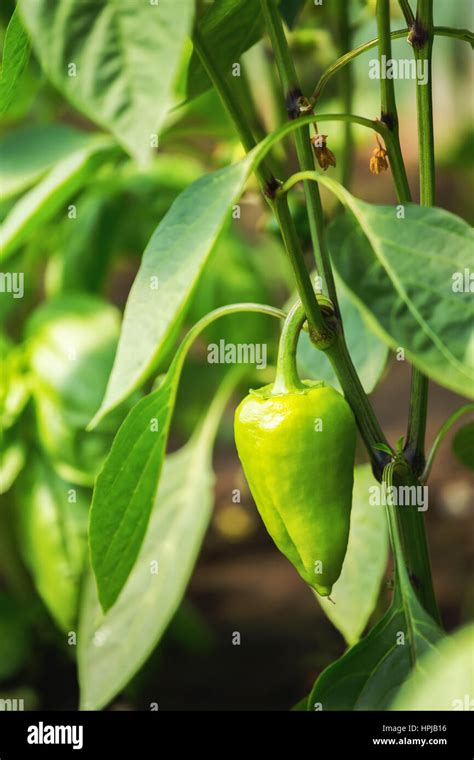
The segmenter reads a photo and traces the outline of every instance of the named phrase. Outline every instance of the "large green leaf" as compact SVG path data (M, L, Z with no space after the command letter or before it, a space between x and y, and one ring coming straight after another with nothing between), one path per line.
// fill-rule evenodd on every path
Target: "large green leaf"
M439 384L468 397L474 397L474 304L468 288L460 292L453 291L455 273L463 275L472 258L473 240L472 230L463 220L444 210L405 204L405 218L397 218L397 207L372 205L356 199L338 186L338 192L352 213L337 218L329 230L329 243L333 259L339 272L360 308L366 315L373 330L392 348L404 347L407 359Z
M208 414L206 421L195 433L186 446L166 459L148 530L134 567L115 605L104 615L101 610L92 573L88 578L84 594L80 620L78 646L79 673L82 709L100 709L112 699L139 669L161 638L180 602L193 569L209 519L213 503L213 474L211 466L211 452L218 415L215 406Z
M167 347L183 317L193 291L223 227L230 218L230 205L240 195L252 167L252 157L246 157L242 162L202 177L185 190L175 201L153 235L145 251L140 269L129 294L117 353L105 396L94 424L143 382L155 367L157 359Z
M227 78L232 77L231 68L233 63L239 62L239 57L260 38L263 27L263 20L259 3L254 0L215 0L199 22L199 29L204 41L206 49L210 52L222 75ZM211 85L208 75L201 63L198 55L194 52L191 58L188 71L187 94L189 98L195 97L208 89Z
M127 0L97 0L93 2L78 2L74 0L19 0L19 6L24 22L31 36L33 47L47 75L58 89L81 111L114 134L120 143L140 162L146 162L150 154L151 135L157 133L162 125L172 102L173 90L187 36L191 30L194 0L160 0L156 3Z
M221 308L210 313L192 328L181 343L165 376L158 388L135 405L120 428L114 440L110 453L97 479L93 497L89 536L92 565L97 582L99 599L103 609L107 611L115 602L134 564L144 537L157 490L164 458L168 434L182 368L187 353L194 340L207 325L224 314L239 311L260 311L281 317L279 310L255 304L240 304Z
M350 531L348 547L340 578L336 582L331 593L331 600L316 595L319 602L330 620L342 634L349 645L354 644L360 637L376 605L388 557L388 536L386 516L383 508L369 504L370 487L377 485L370 464L355 467Z
M173 363L162 385L154 392L137 403L133 408L118 431L105 464L96 481L91 512L89 535L92 565L96 578L101 605L105 611L115 602L132 568L144 537L152 506L156 493L165 452L171 414L174 404L181 365Z
M388 354L388 349L384 342L380 340L368 326L363 314L356 304L352 301L344 284L340 279L336 277L337 285L338 299L343 321L346 340L351 357L366 393L371 393L381 378L386 365ZM300 376L310 379L321 379L340 389L339 383L331 364L321 351L316 350L307 333L302 331L298 345L297 357Z
M26 474L21 483L21 498L18 511L20 546L24 558L33 576L37 590L60 628L66 632L74 628L78 612L79 593L87 546L86 534L89 493L58 478L54 472L38 461L30 462Z
M62 124L25 126L0 138L0 151L2 158L0 165L0 182L3 199L13 196L28 188L56 164L81 150L85 149L94 144L98 137L97 133L84 132Z
M413 673L399 691L390 709L395 710L406 710L441 711L462 710L473 711L474 681L474 624L471 623L440 643L438 651L428 653L421 659L418 669Z
M14 253L18 248L38 226L49 220L62 207L66 215L66 203L93 175L98 166L109 157L111 145L110 140L98 138L87 147L75 152L55 165L45 177L38 184L19 199L10 211L2 225L0 236L0 243L4 259Z
M15 9L10 19L5 35L3 46L2 66L0 76L0 116L3 116L7 111L14 97L16 85L28 61L30 50L28 38L20 21L17 9Z

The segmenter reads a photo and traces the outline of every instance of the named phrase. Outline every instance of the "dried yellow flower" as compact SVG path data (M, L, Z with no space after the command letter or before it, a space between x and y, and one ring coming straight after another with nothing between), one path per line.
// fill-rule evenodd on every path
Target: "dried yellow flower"
M312 137L311 141L320 167L325 171L331 166L336 167L336 159L331 150L327 148L326 139L327 141L327 135L319 135L319 134Z
M376 136L378 147L374 148L372 157L370 159L369 167L371 173L378 175L379 173L388 169L387 152L385 148L381 144L378 135Z

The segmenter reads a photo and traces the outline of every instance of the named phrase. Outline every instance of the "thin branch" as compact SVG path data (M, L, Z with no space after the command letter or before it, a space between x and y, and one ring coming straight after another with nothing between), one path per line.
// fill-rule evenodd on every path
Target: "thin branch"
M379 38L377 37L363 44L340 57L330 66L329 66L321 76L309 101L314 105L319 99L323 90L332 76L349 63L363 53L377 46L379 42ZM436 26L433 31L435 35L449 37L458 39L468 42L473 48L474 44L474 35L469 29L459 29L442 26ZM399 39L407 36L407 29L405 28L391 32L391 39Z

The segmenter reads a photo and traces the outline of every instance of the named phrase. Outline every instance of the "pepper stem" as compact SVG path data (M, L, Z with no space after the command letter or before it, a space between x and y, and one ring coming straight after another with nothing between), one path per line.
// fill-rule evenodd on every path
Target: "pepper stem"
M300 380L297 372L296 357L296 353L299 336L302 327L306 319L305 313L303 307L299 301L291 308L284 323L279 343L277 365L275 381L273 385L272 394L278 394L287 393L292 391L306 389L306 387Z

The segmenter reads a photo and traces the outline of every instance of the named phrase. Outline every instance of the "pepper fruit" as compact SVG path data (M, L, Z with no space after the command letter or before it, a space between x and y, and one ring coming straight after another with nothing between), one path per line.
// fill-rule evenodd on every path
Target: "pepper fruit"
M341 394L323 382L299 380L296 369L296 345L305 314L298 304L288 316L281 337L275 383L250 392L239 405L235 414L235 441L244 472L257 507L269 533L279 549L292 563L305 581L322 596L328 596L341 571L349 536L356 434L356 423L350 406Z

